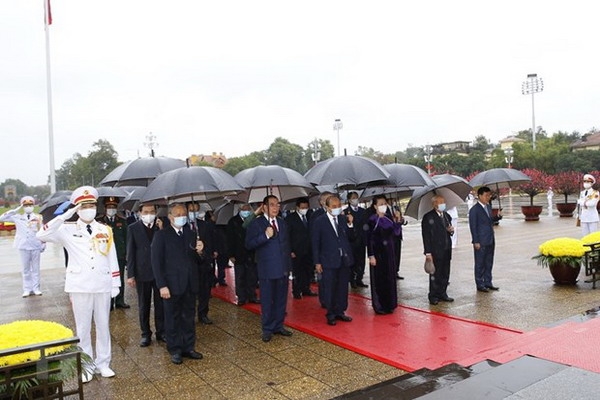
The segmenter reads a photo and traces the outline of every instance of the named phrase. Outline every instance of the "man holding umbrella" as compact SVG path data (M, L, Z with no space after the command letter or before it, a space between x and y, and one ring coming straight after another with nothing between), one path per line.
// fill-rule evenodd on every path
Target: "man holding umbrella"
M267 195L263 201L263 216L255 218L248 227L245 243L248 250L255 250L257 262L258 276L260 284L261 306L262 336L263 342L269 342L274 334L279 334L283 336L291 336L292 332L283 327L286 309L289 277L291 266L291 254L287 227L285 221L278 216L280 209L279 199L273 195Z

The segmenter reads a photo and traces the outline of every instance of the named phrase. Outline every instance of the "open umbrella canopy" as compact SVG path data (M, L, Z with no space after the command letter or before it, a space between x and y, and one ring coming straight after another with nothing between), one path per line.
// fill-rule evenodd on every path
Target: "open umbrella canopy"
M375 196L380 195L384 195L389 198L401 199L403 198L410 197L413 193L416 187L387 186L386 186L379 186L375 187L369 187L365 189L362 193L359 198L360 201L367 201L371 200Z
M119 207L125 210L132 210L137 207L138 204L141 197L145 192L147 188L143 186L124 186L119 188L123 189L127 193L126 197L121 201Z
M252 203L260 202L268 195L276 195L282 202L306 196L315 191L314 187L311 184L304 176L294 170L276 165L270 165L266 166L259 166L243 170L236 174L234 178L246 191L232 198L233 201Z
M355 189L364 188L368 186L385 184L390 175L380 164L373 160L362 156L350 156L347 155L330 158L317 164L308 171L304 176L311 183L315 185L335 185L337 190L346 189Z
M185 161L178 159L166 157L143 157L125 163L116 168L107 175L100 183L101 186L148 186L156 177L165 172L186 166Z
M180 168L166 172L157 177L147 188L145 192L140 199L140 203L150 202L150 201L162 204L169 202L206 201L213 198L231 195L235 195L245 189L237 183L233 177L223 170L213 167L201 166L193 166Z
M396 163L392 164L387 164L382 167L391 175L388 179L391 185L402 187L411 187L416 188L431 185L434 183L431 177L422 169L416 166L408 164L401 164Z
M115 197L121 199L126 197L128 193L122 188L120 187L105 187L101 186L96 188L98 192L98 198L99 200L107 197Z
M432 205L431 200L434 195L440 195L444 197L447 208L455 207L464 203L466 197L472 188L466 180L455 175L445 174L431 177L435 184L416 189L411 197L404 214L420 220L426 213L432 209Z
M55 214L54 214L58 207L65 202L70 200L71 195L72 191L68 190L62 190L54 193L46 198L41 205L39 212L43 217L43 221L48 221L54 218Z
M531 178L522 172L518 170L510 168L496 168L484 171L474 176L468 183L473 187L490 186L494 185L497 189L514 187L531 181Z

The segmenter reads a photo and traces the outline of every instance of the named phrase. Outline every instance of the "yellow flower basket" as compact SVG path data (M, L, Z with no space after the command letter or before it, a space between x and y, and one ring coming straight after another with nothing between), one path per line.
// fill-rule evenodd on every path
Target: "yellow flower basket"
M60 324L54 322L38 320L29 320L27 321L17 321L10 323L0 325L0 350L3 350L37 344L45 342L63 339L67 339L73 337L73 331ZM40 359L40 351L31 351L3 357L0 357L0 366L14 365L30 361L34 361ZM71 346L69 345L52 347L45 352L49 355L56 354L62 352Z
M547 267L556 263L565 263L574 268L579 267L586 250L582 240L562 237L546 241L539 246L539 254L532 258L538 260L538 264Z
M600 242L600 231L596 231L596 232L591 233L583 237L581 240L584 244L589 244L596 243Z

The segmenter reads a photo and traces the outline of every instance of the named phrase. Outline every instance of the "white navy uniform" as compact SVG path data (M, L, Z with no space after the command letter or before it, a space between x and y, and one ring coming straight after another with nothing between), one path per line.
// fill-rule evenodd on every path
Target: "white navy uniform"
M590 233L598 230L599 215L596 207L599 200L599 192L592 188L581 191L578 201L579 209L579 217L583 234L584 236Z
M91 324L93 315L96 332L96 351L95 364L97 369L108 368L111 358L111 344L109 326L110 302L112 296L117 294L120 286L120 277L118 261L110 227L95 221L89 223L92 233L88 233L87 224L80 219L75 222L66 222L63 214L52 219L37 235L40 240L61 244L67 251L69 258L66 270L65 291L70 294L76 325L77 334L80 339L80 345L84 352L93 357L91 341Z
M45 244L36 237L36 234L43 224L41 215L33 213L27 214L21 214L16 212L19 210L9 210L0 216L0 222L11 222L15 224L16 230L14 243L14 247L19 250L23 267L22 273L23 287L23 294L41 294L40 287L40 254L45 250Z

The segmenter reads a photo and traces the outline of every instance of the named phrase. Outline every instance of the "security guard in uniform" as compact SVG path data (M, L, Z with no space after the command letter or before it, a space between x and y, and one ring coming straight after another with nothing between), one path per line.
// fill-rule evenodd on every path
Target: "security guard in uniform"
M16 228L14 247L18 249L20 253L23 266L22 274L23 284L23 292L22 297L27 297L31 295L41 296L42 294L40 287L40 255L45 249L45 244L36 238L36 233L42 226L42 216L33 212L35 201L33 197L29 196L24 196L20 202L20 206L12 210L6 212L0 216L0 222L11 222L15 224ZM23 214L19 213L20 208L24 210Z
M119 266L121 281L120 291L119 293L111 304L111 310L116 307L126 309L131 307L125 301L124 295L125 285L124 286L125 268L127 261L126 253L127 247L127 229L128 225L126 219L116 214L119 201L118 197L104 197L105 215L97 218L97 221L105 224L112 228L114 240Z
M73 191L70 201L75 207L54 218L37 233L37 237L44 242L52 242L62 245L67 251L69 255L65 281L65 292L69 293L75 321L77 335L80 339L80 346L94 361L95 372L103 377L112 377L116 374L109 366L111 359L111 341L109 327L109 319L111 298L117 296L121 282L117 257L111 228L95 221L98 192L94 187L83 186ZM92 347L91 336L92 319L94 319L96 336L95 359ZM93 375L83 372L81 379L85 383L91 381ZM76 213L79 217L76 222L65 222Z

